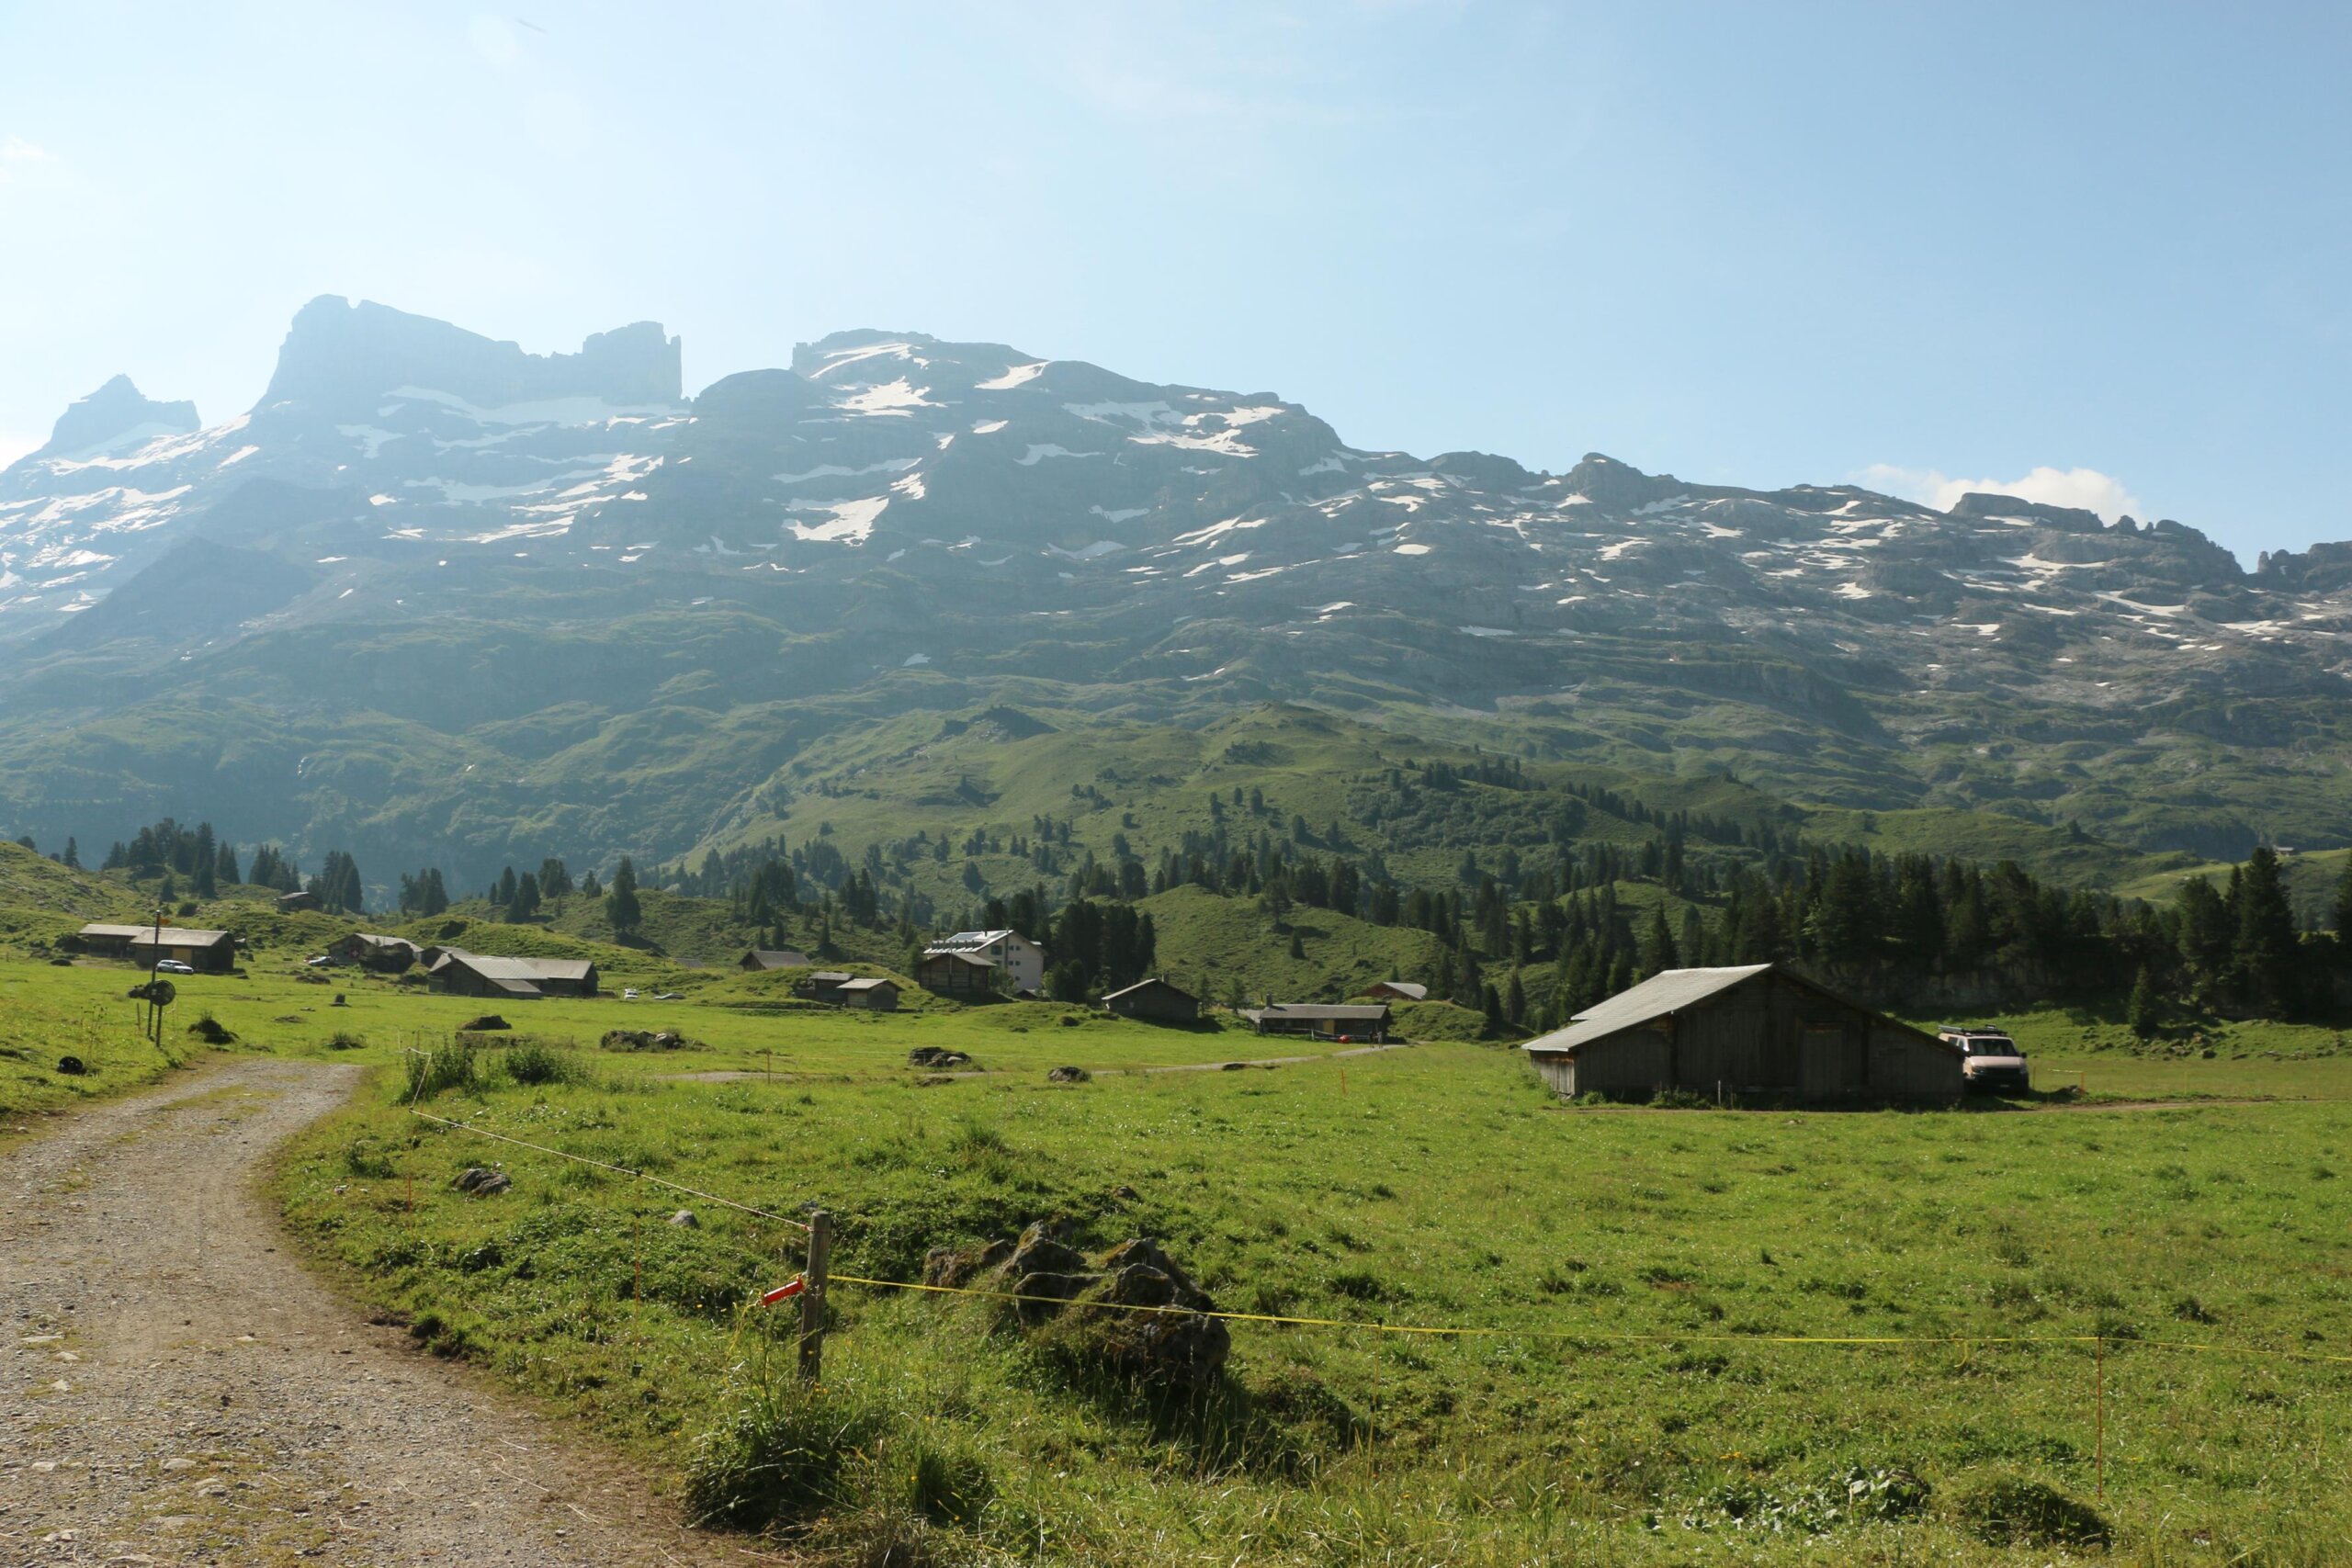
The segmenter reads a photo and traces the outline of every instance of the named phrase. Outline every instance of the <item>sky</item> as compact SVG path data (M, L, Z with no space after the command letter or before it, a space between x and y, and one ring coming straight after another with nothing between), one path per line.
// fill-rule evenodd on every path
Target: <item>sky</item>
M2191 523L2241 554L2352 537L2352 6L2181 4L1328 4L724 5L62 6L0 0L0 461L38 446L64 405L118 372L217 423L257 399L294 310L322 292L376 299L548 353L637 319L683 333L688 388L788 359L794 343L863 325L1004 343L1156 380L1272 393L1309 407L1359 447L1497 451L1556 472L1591 450L1706 483L1860 482L1943 504L1972 488Z

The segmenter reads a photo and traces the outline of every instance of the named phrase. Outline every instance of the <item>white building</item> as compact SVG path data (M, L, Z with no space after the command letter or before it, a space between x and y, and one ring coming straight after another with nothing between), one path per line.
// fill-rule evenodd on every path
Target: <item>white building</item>
M1040 948L1012 930L959 932L928 944L925 956L953 953L984 961L1004 970L1015 993L1043 993L1046 955Z

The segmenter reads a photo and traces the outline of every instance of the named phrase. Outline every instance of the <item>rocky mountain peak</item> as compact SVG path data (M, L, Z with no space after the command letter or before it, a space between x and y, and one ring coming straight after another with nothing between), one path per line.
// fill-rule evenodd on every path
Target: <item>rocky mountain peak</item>
M83 459L136 446L157 436L192 433L200 427L198 411L192 400L164 401L145 398L128 375L117 375L93 392L72 404L57 421L48 445L31 456L35 458Z
M410 388L440 393L481 409L582 397L622 406L677 403L683 396L680 339L666 337L659 322L643 321L590 336L577 354L532 355L512 342L493 340L431 318L411 314L372 302L322 295L304 307L294 319L262 406L303 405L322 413L363 418L390 392Z

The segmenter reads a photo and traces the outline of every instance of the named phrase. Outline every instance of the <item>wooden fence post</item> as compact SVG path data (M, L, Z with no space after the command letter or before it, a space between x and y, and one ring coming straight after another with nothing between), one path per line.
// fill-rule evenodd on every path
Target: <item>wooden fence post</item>
M820 1379L823 1334L823 1319L832 1224L830 1213L820 1209L810 1213L805 1283L800 1299L800 1331L798 1346L798 1374L802 1381L813 1383Z

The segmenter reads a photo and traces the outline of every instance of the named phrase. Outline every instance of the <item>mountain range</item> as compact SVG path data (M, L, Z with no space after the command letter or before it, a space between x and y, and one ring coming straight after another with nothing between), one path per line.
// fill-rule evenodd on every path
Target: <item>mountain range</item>
M321 298L297 314L262 400L218 425L116 377L63 413L49 444L0 473L0 818L42 842L118 836L161 814L209 815L228 837L353 849L374 875L430 862L473 879L514 858L671 859L808 825L793 807L899 750L972 745L976 717L997 741L1094 726L1201 732L1268 705L1294 705L1417 741L1661 782L1721 776L1811 807L2001 817L2145 854L2237 855L2261 838L2320 848L2352 841L2352 543L2264 556L2252 572L2195 529L1971 493L1946 512L1844 484L1755 491L1647 474L1598 454L1558 474L1491 454L1365 451L1280 395L1141 382L1092 365L902 332L842 332L685 397L678 339L640 321L548 356L379 305Z

